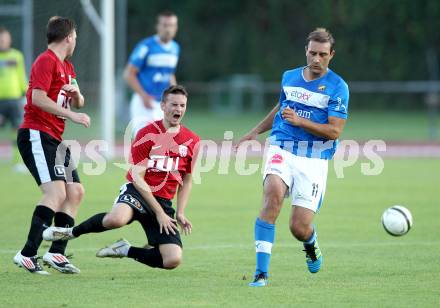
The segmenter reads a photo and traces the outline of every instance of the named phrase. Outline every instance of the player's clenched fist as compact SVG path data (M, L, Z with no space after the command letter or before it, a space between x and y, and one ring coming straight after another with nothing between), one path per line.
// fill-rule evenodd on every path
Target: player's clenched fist
M284 120L288 121L290 123L295 126L300 126L300 121L301 123L302 118L298 116L296 112L292 109L287 106L284 110L282 110L281 114Z
M65 84L62 88L66 93L67 96L72 97L79 97L80 93L80 92L79 88L75 85L69 84Z

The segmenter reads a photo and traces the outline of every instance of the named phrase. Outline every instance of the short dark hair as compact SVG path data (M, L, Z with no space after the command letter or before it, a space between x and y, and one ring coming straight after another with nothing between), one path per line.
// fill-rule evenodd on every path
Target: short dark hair
M173 11L167 10L163 10L165 11L161 11L157 16L157 20L158 19L161 17L171 17L176 16L177 18L177 16Z
M48 44L55 42L60 42L72 33L76 28L74 21L64 17L54 16L49 19L47 26L47 31L46 35Z
M173 94L180 94L186 96L184 97L188 97L188 93L184 86L180 85L172 85L165 89L162 95L162 101L165 102L168 95Z
M330 43L330 51L334 50L335 40L331 33L326 29L324 28L316 28L316 29L309 33L309 34L306 40L306 47L308 46L310 41L313 41L321 43L326 43L326 42Z

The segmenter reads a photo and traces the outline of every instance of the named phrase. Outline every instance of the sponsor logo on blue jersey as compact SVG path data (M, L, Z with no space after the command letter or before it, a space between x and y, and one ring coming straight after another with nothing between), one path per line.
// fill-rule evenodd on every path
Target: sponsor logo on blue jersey
M280 105L280 110L275 116L270 137L270 143L278 146L296 155L313 158L328 159L332 158L336 150L338 140L328 140L325 138L316 136L299 127L295 126L284 120L281 116L281 111L287 107L294 109L299 116L310 120L316 123L324 124L328 123L328 116L338 117L347 120L348 112L349 91L347 85L343 79L335 73L329 69L325 75L318 79L310 81L306 81L303 76L303 67L295 69L287 71L283 74L279 101Z

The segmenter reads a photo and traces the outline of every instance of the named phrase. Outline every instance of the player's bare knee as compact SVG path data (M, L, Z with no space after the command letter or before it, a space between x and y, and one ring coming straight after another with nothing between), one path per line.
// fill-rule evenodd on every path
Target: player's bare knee
M85 191L84 187L81 185L76 185L74 189L73 189L69 192L68 197L70 202L75 205L79 205L84 197Z
M126 223L125 219L121 217L118 217L118 216L111 213L109 213L103 217L103 226L108 229L112 229L119 228L125 225Z
M161 254L163 262L163 268L166 269L173 269L179 266L182 260L182 251L180 247L176 245L165 245L161 247L160 248Z
M163 258L163 265L164 269L169 269L169 270L177 268L181 263L181 256L171 256Z

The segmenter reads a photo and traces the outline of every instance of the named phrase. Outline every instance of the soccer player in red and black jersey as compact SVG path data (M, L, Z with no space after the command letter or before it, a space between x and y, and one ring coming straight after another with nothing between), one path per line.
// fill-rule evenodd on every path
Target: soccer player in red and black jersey
M76 238L84 234L100 232L124 226L136 220L141 224L146 234L150 248L133 247L126 240L122 239L111 245L98 251L96 257L128 257L152 267L172 269L180 264L182 256L182 244L177 226L178 223L185 234L191 233L192 225L185 215L185 211L192 186L192 170L198 151L199 137L181 124L187 105L187 92L182 86L176 85L168 88L163 92L161 106L164 113L163 120L152 122L139 131L131 147L130 163L131 167L127 175L128 182L121 187L120 192L110 212L97 214L73 228L50 227L43 232L43 238L50 241ZM171 205L171 201L177 193L176 212Z
M24 162L39 186L43 196L36 207L33 214L26 244L13 258L14 263L32 273L48 274L37 261L37 252L42 240L42 231L54 222L55 226L73 226L75 216L84 193L84 189L79 179L77 171L70 163L70 151L62 142L62 135L64 131L66 118L87 128L91 124L88 114L73 112L69 107L81 108L84 104L84 100L77 83L73 65L68 60L74 52L77 36L74 22L66 18L55 16L50 19L47 26L47 33L48 49L39 56L32 65L27 95L27 103L25 107L24 120L19 129L17 139L18 148ZM79 273L79 269L72 265L65 256L67 241L55 241L43 258L44 262L63 273Z

